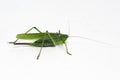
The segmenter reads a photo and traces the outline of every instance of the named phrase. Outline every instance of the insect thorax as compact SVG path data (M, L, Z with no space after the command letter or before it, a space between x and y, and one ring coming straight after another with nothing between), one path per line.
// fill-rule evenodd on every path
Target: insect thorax
M65 34L51 33L50 34L55 43L55 45L54 45L52 40L51 39L48 35L45 36L40 38L30 45L40 47L42 46L45 47L53 47L57 45L63 44L66 40L68 37L69 36ZM43 43L43 41L44 41L44 42Z

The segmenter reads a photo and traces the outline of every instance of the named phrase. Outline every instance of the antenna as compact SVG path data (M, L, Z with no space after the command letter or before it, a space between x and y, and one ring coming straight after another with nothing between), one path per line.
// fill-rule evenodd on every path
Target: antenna
M114 45L106 42L105 42L93 39L81 36L70 36L70 23L68 19L67 18L68 28L68 33L69 37L76 37L88 40L93 41L98 43L107 45L112 46Z
M68 19L67 18L68 30L68 35L70 35L70 24Z
M111 46L112 46L114 45L106 42L105 42L93 39L81 36L68 36L71 37L76 37L89 40L92 41L103 44Z

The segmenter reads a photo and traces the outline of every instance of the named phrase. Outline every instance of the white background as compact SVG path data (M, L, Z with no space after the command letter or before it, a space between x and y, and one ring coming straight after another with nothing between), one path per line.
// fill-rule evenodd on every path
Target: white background
M120 80L120 0L0 0L0 80ZM47 30L50 32L56 32L60 29L62 33L68 34L69 30L69 23L70 25L70 35L78 36L82 36L93 39L108 43L113 45L103 44L88 40L80 38L68 38L67 42L69 50L72 56L66 54L64 46L58 46L54 48L43 48L41 56L39 60L36 60L36 57L40 49L41 48L22 46L16 46L8 44L9 41L14 41L16 34L25 32L30 28L34 26L38 27L43 32Z

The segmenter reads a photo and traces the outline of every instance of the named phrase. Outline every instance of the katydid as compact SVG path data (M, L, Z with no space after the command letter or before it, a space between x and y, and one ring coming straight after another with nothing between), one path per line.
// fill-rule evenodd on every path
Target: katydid
M28 45L37 47L41 47L40 50L39 55L38 53L37 59L39 59L41 52L43 47L56 47L54 46L59 45L64 44L66 49L67 54L71 55L68 51L67 45L65 41L66 41L69 36L66 34L61 34L60 31L60 29L58 33L49 33L48 31L44 32L41 32L38 28L34 27L33 27L26 32L25 33L19 34L15 37L17 38L14 42L10 42L8 43L13 43L15 45ZM37 40L32 43L18 43L16 42L20 39L31 40L35 39ZM36 29L35 30L39 32L37 33L29 33L32 29Z
M66 41L68 37L77 37L93 41L104 44L111 45L113 45L105 42L104 42L88 38L80 36L69 36L66 34L61 34L59 29L59 32L53 33L52 31L52 33L47 31L45 32L41 32L38 28L34 27L30 28L27 32L21 34L17 34L16 38L18 38L13 42L8 42L13 44L16 45L28 45L37 47L41 47L40 50L39 54L37 55L37 59L39 59L41 52L43 47L55 47L56 45L60 45L64 44L66 49L66 53L70 55L71 55L68 51L68 50L67 46ZM32 40L34 39L37 40L31 43L20 43L16 42L20 39L28 40ZM39 32L37 33L29 33L32 29L36 29L35 30Z

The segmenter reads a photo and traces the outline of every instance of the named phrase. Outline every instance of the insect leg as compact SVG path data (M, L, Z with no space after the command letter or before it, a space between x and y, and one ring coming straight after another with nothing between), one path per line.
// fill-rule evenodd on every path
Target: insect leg
M24 33L26 34L32 30L33 29L34 29L40 33L42 33L38 28L34 27L30 28L27 32Z
M67 54L71 55L73 55L69 53L68 50L66 42L64 42Z
M56 44L54 40L50 34L49 35L48 31L46 31L47 34L53 43L55 47Z
M44 37L42 41L42 47L41 45L40 51L37 57L37 61L39 58L41 53L44 43Z
M59 32L59 36L62 41L65 45L66 50L67 54L71 55L68 51L67 45L66 42L63 41L60 33L60 29Z
M27 32L26 30L25 34L29 33L32 29L34 29L40 33L42 33L38 28L34 27L30 28ZM19 39L16 39L13 43L15 44Z

